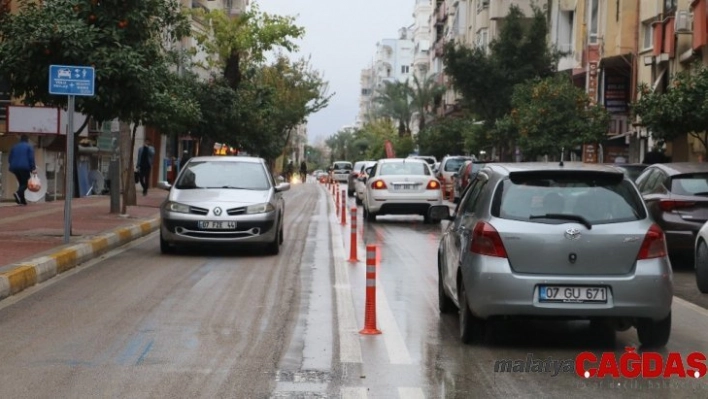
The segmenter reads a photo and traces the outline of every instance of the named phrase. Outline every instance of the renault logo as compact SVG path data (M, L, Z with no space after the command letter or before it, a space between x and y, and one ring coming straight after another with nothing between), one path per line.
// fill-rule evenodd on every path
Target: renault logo
M568 228L565 232L565 237L570 240L576 240L580 238L581 237L580 230L579 230L575 228Z
M223 210L219 207L215 207L213 211L214 215L219 216L221 215L222 211Z

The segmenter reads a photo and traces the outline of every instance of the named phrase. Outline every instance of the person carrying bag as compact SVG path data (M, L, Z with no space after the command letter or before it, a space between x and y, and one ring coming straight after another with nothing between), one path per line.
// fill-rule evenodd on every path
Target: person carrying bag
M9 170L16 176L18 183L18 190L13 195L15 200L18 205L28 205L25 196L25 189L26 191L31 177L31 173L36 172L36 167L35 163L34 150L32 146L29 142L28 136L23 134L20 139L20 142L14 145L10 151L9 158ZM41 189L41 182L39 186Z

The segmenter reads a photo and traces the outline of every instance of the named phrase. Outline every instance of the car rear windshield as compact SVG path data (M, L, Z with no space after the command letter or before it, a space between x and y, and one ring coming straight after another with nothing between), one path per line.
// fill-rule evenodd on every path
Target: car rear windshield
M697 173L695 174L691 174L679 175L672 178L671 183L671 192L680 195L708 195L708 173Z
M352 167L351 163L335 163L333 169L336 170L351 170L352 168Z
M457 172L467 159L465 158L452 158L448 160L447 160L445 164L444 171L447 172Z
M381 164L379 175L431 175L429 169L425 163L418 161L416 162L389 162Z
M218 188L235 189L266 190L270 188L270 183L268 175L262 164L249 162L227 161L228 162L220 161L216 162L208 161L198 161L189 163L180 175L175 187L179 189L195 189Z
M532 173L517 179L513 178L504 180L498 187L493 203L492 214L497 217L516 220L555 224L566 223L574 219L588 222L592 224L601 224L634 221L646 218L646 213L641 198L632 184L620 176L604 176L598 173L578 174L571 173L538 175Z

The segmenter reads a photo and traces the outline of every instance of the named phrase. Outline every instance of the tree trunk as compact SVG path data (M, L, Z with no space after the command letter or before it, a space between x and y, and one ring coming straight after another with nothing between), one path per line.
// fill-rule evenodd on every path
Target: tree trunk
M224 72L224 76L227 81L229 85L232 89L236 90L240 84L242 77L240 69L240 55L237 50L233 50L230 55L226 62Z
M421 114L419 117L419 132L423 131L425 127L425 114Z
M121 214L127 214L127 206L136 204L134 173L133 156L134 136L132 138L130 122L120 121L119 126L120 158L122 190L122 199Z

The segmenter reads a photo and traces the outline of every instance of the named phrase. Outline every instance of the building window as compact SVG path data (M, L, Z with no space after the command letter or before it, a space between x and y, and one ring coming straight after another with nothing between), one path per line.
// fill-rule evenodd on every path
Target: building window
M670 14L675 12L677 8L677 4L678 0L665 0L663 1L664 5L663 12L666 16L666 14Z
M489 7L489 0L477 0L477 11L478 13L485 9Z
M409 72L409 66L407 65L403 65L401 68L401 73L404 74L408 74Z
M387 77L391 77L391 69L389 68L387 68L386 73Z
M649 50L653 48L653 42L654 30L651 22L643 22L642 25L642 50Z
M483 28L485 29L481 29L477 32L476 39L475 43L476 47L482 49L486 51L487 50L488 40L488 28Z
M5 120L7 117L7 108L10 104L11 97L10 94L10 87L9 82L4 80L0 77L0 120Z
M595 44L593 43L598 43L599 13L599 0L589 0L589 11L590 9L589 18L589 30L588 28L589 36L589 42Z

